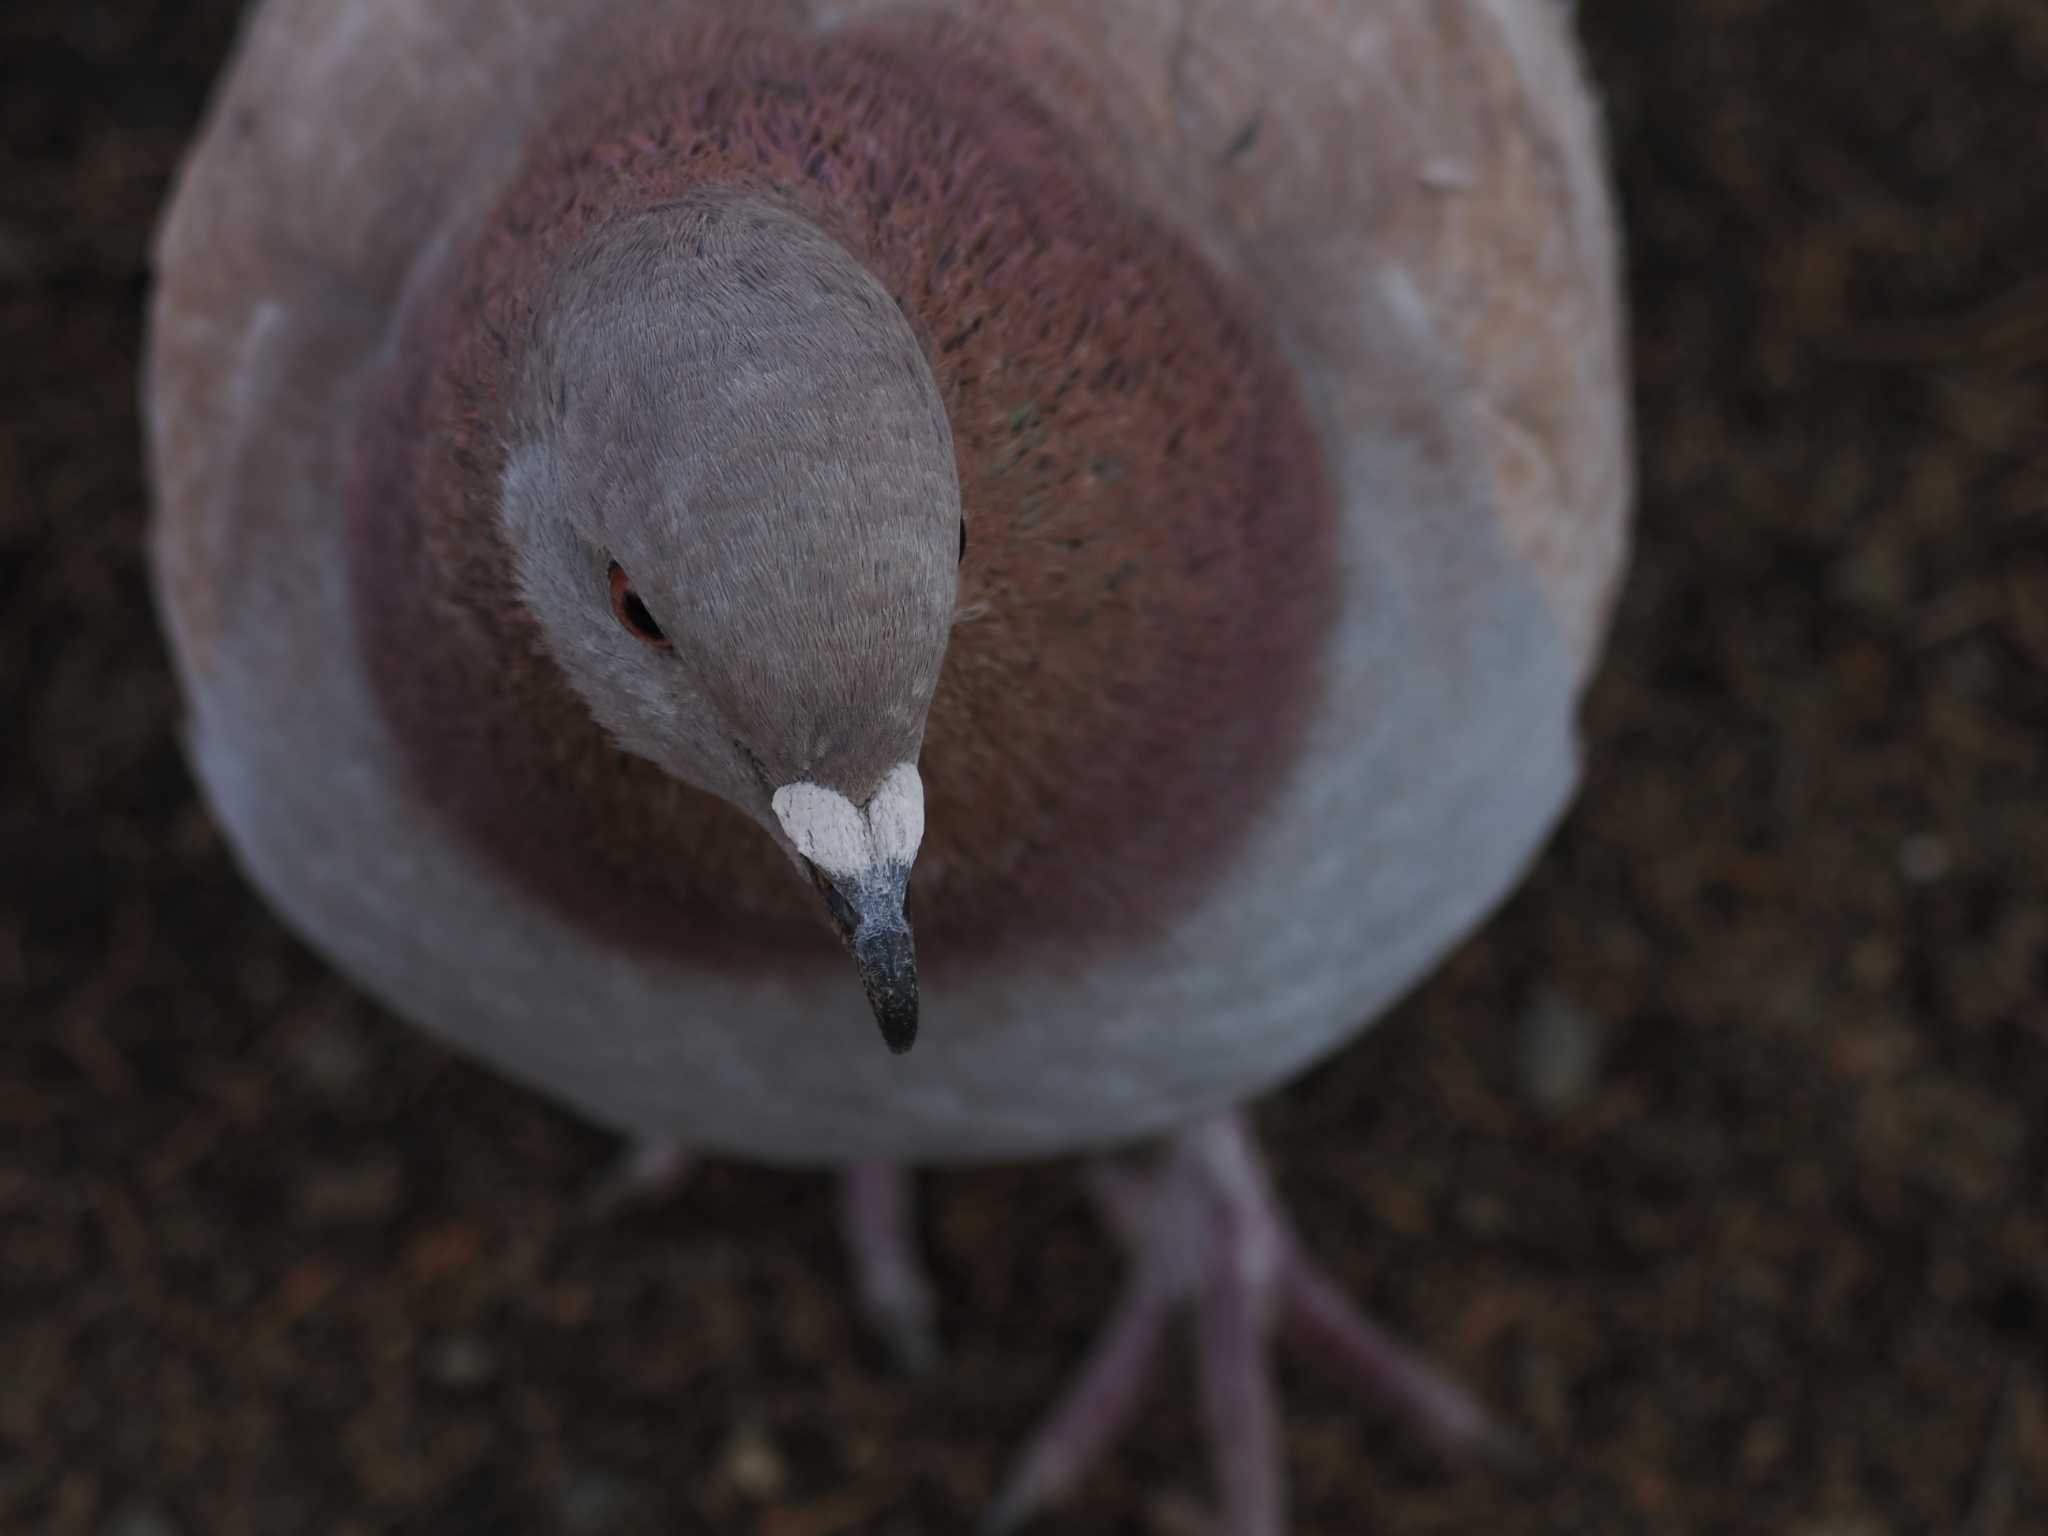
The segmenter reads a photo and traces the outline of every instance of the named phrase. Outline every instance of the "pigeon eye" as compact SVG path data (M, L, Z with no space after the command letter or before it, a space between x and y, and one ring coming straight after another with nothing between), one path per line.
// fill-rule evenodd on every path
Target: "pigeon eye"
M633 591L628 577L616 561L609 564L609 581L612 610L622 627L640 641L656 648L667 649L673 645L637 594Z

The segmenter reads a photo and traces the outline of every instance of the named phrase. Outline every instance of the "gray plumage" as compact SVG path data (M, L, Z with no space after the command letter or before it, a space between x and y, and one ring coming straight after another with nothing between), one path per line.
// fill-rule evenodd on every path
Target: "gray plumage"
M987 1158L1053 1153L1146 1135L1271 1087L1346 1039L1415 981L1516 879L1560 810L1573 779L1572 708L1616 564L1626 480L1611 228L1577 73L1547 15L1516 4L1459 6L1541 109L1526 125L1565 173L1543 218L1554 316L1564 347L1523 326L1495 379L1531 369L1576 436L1533 440L1457 334L1476 318L1400 245L1400 215L1480 195L1433 189L1420 173L1443 163L1478 177L1468 104L1402 88L1343 107L1327 149L1318 118L1374 80L1448 72L1451 53L1434 39L1394 65L1392 52L1432 26L1427 6L1391 7L1339 24L1302 5L1217 13L1244 41L1232 74L1179 103L1191 175L1202 120L1227 144L1254 99L1295 164L1260 169L1268 237L1227 180L1205 200L1158 169L1173 156L1135 150L1143 194L1177 218L1215 221L1197 242L1285 299L1273 321L1307 388L1345 520L1337 556L1344 605L1326 644L1315 713L1292 770L1225 871L1143 947L966 971L928 1001L925 1043L901 1062L878 1052L844 975L708 972L624 958L534 900L448 832L412 791L356 656L336 487L345 479L350 425L389 347L407 277L477 226L575 53L566 35L633 5L585 14L472 1L340 15L302 4L259 8L163 229L150 375L160 581L190 705L190 745L208 797L252 877L303 934L398 1011L617 1130L779 1161ZM1113 21L1048 7L1030 27L1098 82L1086 110L1128 114L1133 146L1158 133L1154 91L1131 78L1142 48L1094 49L1099 24L1120 41L1156 35L1150 6L1127 5ZM1483 439L1495 432L1531 465L1528 494L1571 494L1532 536L1519 533ZM1373 62L1348 86L1321 28L1351 26ZM317 128L326 100L351 102L347 140ZM1448 247L1476 275L1489 251Z
M1283 1520L1262 1331L1285 1313L1393 1388L1449 1439L1483 1440L1482 1416L1344 1315L1280 1215L1231 1108L1307 1067L1373 1021L1511 889L1564 807L1577 775L1573 717L1620 571L1630 490L1615 237L1593 109L1558 6L1533 0L959 1L915 10L878 0L268 1L256 8L162 228L148 376L157 576L201 788L249 877L304 938L396 1012L623 1136L785 1163L857 1163L856 1257L874 1308L907 1339L926 1328L879 1165L1043 1155L1169 1136L1155 1183L1097 1186L1140 1271L1091 1372L1144 1366L1168 1306L1204 1307L1204 1381L1232 1536L1272 1536ZM1102 1436L1080 1395L1053 1418L995 1509L994 1530L1040 1506ZM821 895L894 1045L916 1018L909 918L933 932L919 1048L898 1058L877 1047L860 990L787 915Z

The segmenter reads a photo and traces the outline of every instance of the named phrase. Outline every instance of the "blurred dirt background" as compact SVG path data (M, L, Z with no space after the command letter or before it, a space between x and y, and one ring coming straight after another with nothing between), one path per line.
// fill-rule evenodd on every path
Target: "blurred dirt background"
M1546 1446L1546 1468L1525 1483L1443 1469L1308 1369L1285 1376L1299 1535L1618 1531L2003 1536L2048 1530L2048 307L2048 6L2029 0L1874 5L1820 0L1585 0L1630 222L1643 477L1640 553L1587 721L1592 774L1577 811L1526 890L1376 1034L1260 1111L1283 1190L1342 1278ZM0 1531L54 1536L962 1532L1114 1293L1118 1265L1063 1168L934 1176L926 1221L951 1357L928 1381L892 1377L848 1315L826 1180L716 1165L671 1204L602 1224L577 1213L612 1146L372 1009L285 934L237 878L190 787L144 574L135 374L151 220L232 31L228 4L12 0L0 13L0 731ZM1185 1533L1206 1483L1183 1363L1143 1424L1048 1530Z

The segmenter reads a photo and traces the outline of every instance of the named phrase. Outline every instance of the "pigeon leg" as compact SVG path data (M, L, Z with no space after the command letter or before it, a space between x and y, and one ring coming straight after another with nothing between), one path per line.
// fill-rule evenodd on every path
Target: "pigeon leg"
M1415 1425L1426 1437L1453 1453L1475 1456L1512 1471L1531 1459L1518 1437L1495 1423L1465 1390L1438 1372L1354 1307L1327 1274L1309 1260L1297 1256L1285 1273L1282 1312L1290 1342L1306 1357L1315 1359L1349 1377L1355 1386L1384 1405L1390 1413Z
M1162 1290L1141 1281L1130 1285L1109 1322L1097 1339L1064 1397L1038 1428L979 1525L981 1536L1009 1536L1040 1510L1063 1495L1098 1452L1127 1424L1137 1405L1173 1307L1172 1297Z
M1234 1113L1194 1125L1170 1138L1163 1156L1149 1171L1104 1164L1093 1171L1090 1189L1106 1223L1130 1250L1134 1274L1111 1322L1091 1350L1072 1389L1035 1432L983 1524L984 1536L1006 1536L1058 1498L1131 1420L1169 1316L1181 1309L1191 1313L1204 1424L1215 1468L1220 1507L1217 1536L1282 1536L1287 1496L1267 1346L1275 1330L1316 1355L1450 1450L1504 1453L1512 1447L1473 1399L1358 1313L1324 1272L1305 1256L1282 1211L1243 1119Z
M913 1376L930 1370L940 1359L931 1289L915 1233L915 1191L912 1173L898 1165L874 1162L848 1164L840 1178L840 1225L852 1267L858 1301L864 1318L898 1368Z

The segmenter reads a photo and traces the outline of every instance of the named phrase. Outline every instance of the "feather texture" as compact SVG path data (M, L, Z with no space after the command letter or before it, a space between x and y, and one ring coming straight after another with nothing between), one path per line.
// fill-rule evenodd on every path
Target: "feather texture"
M1558 8L1530 0L1044 0L943 5L361 0L352 6L269 0L254 12L161 231L148 379L159 589L191 709L191 748L205 791L251 877L311 942L404 1015L616 1128L784 1161L996 1157L1119 1141L1240 1099L1297 1071L1368 1023L1505 894L1547 832L1574 782L1573 714L1620 568L1629 488L1614 235L1591 105ZM495 856L429 791L364 631L347 507L362 482L365 426L404 369L408 320L481 236L571 105L669 59L716 69L780 38L819 57L877 48L937 81L995 70L1104 207L1186 258L1187 278L1274 360L1272 442L1315 484L1331 533L1315 565L1329 611L1300 627L1302 710L1251 782L1219 775L1180 811L1141 828L1170 897L1144 924L1020 925L1014 941L934 965L924 1043L900 1061L878 1050L847 978L790 941L790 962L735 966L621 943ZM1002 845L967 837L976 772L928 763L931 868L992 866ZM708 832L692 878L740 882L746 840ZM1069 715L1056 691L1016 714L1057 761ZM974 559L992 561L1015 529L974 529ZM1162 610L1202 632L1199 590ZM1216 620L1253 588L1218 579ZM758 884L790 880L761 839ZM964 109L934 132L993 133ZM1175 505L1145 525L1170 541ZM977 654L967 614L954 649ZM1218 342L1204 368L1241 355Z

